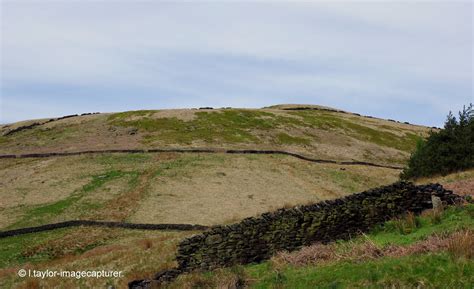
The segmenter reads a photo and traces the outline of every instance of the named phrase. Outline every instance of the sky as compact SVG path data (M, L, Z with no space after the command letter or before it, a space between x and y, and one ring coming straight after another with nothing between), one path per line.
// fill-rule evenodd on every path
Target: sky
M311 2L265 1L253 2L217 1L213 2L195 1L164 2L160 1L121 1L1 0L1 59L0 123L88 112L108 112L144 109L187 108L207 106L256 108L283 103L318 104L369 115L431 126L441 126L450 110L456 112L473 101L473 3L469 1L391 1Z

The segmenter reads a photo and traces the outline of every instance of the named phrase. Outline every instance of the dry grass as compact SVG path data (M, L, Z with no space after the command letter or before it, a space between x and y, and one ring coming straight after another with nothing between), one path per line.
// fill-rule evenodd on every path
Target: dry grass
M94 220L104 220L125 221L137 208L138 203L143 199L144 195L150 184L150 181L154 172L153 168L143 172L139 178L137 186L130 191L126 192L115 198L111 200L96 212L95 211L90 218Z
M295 252L280 252L275 255L271 260L272 264L274 268L279 269L284 267L289 264L295 266L303 266L325 262L331 260L335 260L337 256L334 245L330 244L322 244L318 243L313 245L304 247L302 249Z
M423 217L425 217L429 219L431 224L435 225L440 223L442 219L443 209L441 208L437 209L432 209L423 211L421 215Z
M144 249L147 250L153 247L153 241L149 239L144 239L139 241L139 245Z
M0 269L0 287L11 288L34 288L30 283L37 280L39 288L77 288L79 284L83 288L106 288L106 284L113 285L117 288L126 288L128 282L136 279L151 278L158 271L176 266L174 259L177 243L185 237L190 236L193 232L157 232L130 230L110 229L114 232L109 232L115 238L108 238L103 244L88 250L84 253L73 253L65 255L58 254L57 258L49 261L43 261L39 263L25 264L9 268ZM17 273L20 268L39 270L114 270L123 271L124 277L109 280L101 278L87 278L80 281L70 278L23 279L18 277ZM60 247L65 246L64 242L59 239L55 242L49 242L45 245L53 251L61 251ZM95 238L101 238L99 231ZM77 239L79 234L72 233Z
M24 285L19 287L18 289L37 289L41 288L40 286L40 282L36 279L28 279Z
M458 195L462 195L467 196L467 195L474 196L474 169L470 169L472 170L468 170L461 172L454 173L444 176L436 176L428 178L421 178L416 181L416 183L421 184L430 183L435 182L440 183L447 189L451 190Z
M30 160L26 162L18 160L2 160L0 167L0 197L2 200L1 208L9 208L20 205L38 205L62 199L68 196L74 191L80 188L88 182L88 180L80 177L88 172L88 168L79 163L73 166L81 157L72 157L67 159L57 158L42 159Z
M436 235L430 236L428 239L421 241L415 243L407 246L401 246L391 245L383 249L383 254L385 256L394 257L398 257L416 254L421 254L431 252L436 252L446 250L448 244L453 237L454 239L454 234L445 237Z
M468 195L472 197L474 196L474 178L470 179L464 180L461 180L450 183L445 184L446 189L447 189L451 190L457 194L461 195L468 196Z
M83 117L71 118L49 123L32 130L27 130L23 132L9 136L7 142L2 143L0 150L1 154L20 153L35 153L72 151L102 149L139 148L141 137L137 135L130 135L126 128L111 128L107 123L108 114L98 114Z
M245 273L242 267L238 266L230 268L230 272L224 269L217 269L213 271L213 278L209 278L206 276L197 272L193 273L185 274L178 277L179 281L166 284L162 284L161 286L156 286L156 288L179 289L211 288L222 289L235 289L246 288L246 280L250 279Z
M358 262L375 259L382 257L400 257L409 255L420 254L431 252L448 251L453 257L472 259L474 255L474 233L470 230L458 231L447 236L433 235L426 239L406 246L394 245L390 245L383 248L379 246L366 237L364 242L360 243L355 243L351 241L341 244L332 243L328 244L315 244L310 246L304 247L300 250L295 252L280 252L271 259L272 265L276 270L283 268L288 265L296 266L319 265L336 262L341 260Z
M289 264L293 266L303 266L327 263L343 260L363 261L365 260L378 258L384 255L383 250L368 238L364 242L359 244L352 242L341 244L332 243L328 244L322 244L318 243L310 246L303 247L302 249L295 252L280 252L274 257L271 260L273 267L277 269L282 268Z
M194 119L195 119L195 110L185 109L169 109L167 110L160 110L156 112L153 116L155 118L176 118L180 120L186 121L190 121Z
M452 237L449 241L447 247L448 252L454 257L457 258L474 259L474 231L466 230L467 231L462 231L454 233Z
M130 220L134 222L195 223L207 225L230 223L271 210L336 198L377 186L391 183L397 179L399 173L394 170L356 166L348 166L342 171L338 165L310 163L284 156L250 156L208 155L191 161L187 166L162 171L151 183L148 196L140 202L140 206Z
M76 156L46 159L20 160L7 160L0 165L0 183L5 183L0 188L0 198L7 201L0 205L0 228L8 226L17 221L31 209L63 200L80 191L83 186L91 182L93 176L99 176L109 171L137 172L140 176L133 188L127 183L132 179L130 175L110 180L97 189L88 192L79 200L63 211L50 216L43 221L39 219L34 223L49 222L57 222L77 218L112 220L124 220L143 223L186 223L217 224L241 219L285 206L291 206L335 198L374 187L391 183L397 179L398 171L389 169L358 166L346 166L343 171L339 165L311 163L285 156L272 156L262 155L254 156L236 155L148 154L138 155L116 154L107 154L94 156Z
M84 227L86 228L80 228L73 232L58 239L49 240L38 245L27 247L22 251L21 255L26 258L35 256L36 255L47 255L53 258L57 258L68 255L80 253L91 247L97 246L106 241L117 236L117 232L115 230L107 229Z

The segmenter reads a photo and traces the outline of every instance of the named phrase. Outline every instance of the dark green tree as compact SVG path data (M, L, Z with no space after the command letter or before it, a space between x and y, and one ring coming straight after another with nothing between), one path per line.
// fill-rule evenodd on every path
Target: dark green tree
M417 143L417 147L411 156L407 166L401 174L401 179L409 179L440 174L445 175L452 172L468 169L474 167L474 114L473 103L468 106L464 106L462 111L460 111L458 120L450 111L445 122L444 128L438 131L432 131L426 140L421 140Z

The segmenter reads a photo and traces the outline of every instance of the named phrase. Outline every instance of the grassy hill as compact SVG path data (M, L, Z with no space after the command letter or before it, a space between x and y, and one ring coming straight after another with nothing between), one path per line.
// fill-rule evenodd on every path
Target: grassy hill
M401 170L371 166L312 163L286 155L256 155L189 153L106 153L102 154L42 158L0 159L0 231L74 219L121 221L140 223L178 223L211 225L236 222L244 218L282 207L335 198L394 182ZM118 113L85 115L56 120L44 119L4 125L0 129L0 154L13 154L115 149L194 148L276 149L300 153L313 158L342 161L356 160L388 165L404 165L416 144L417 138L426 136L430 128L368 117L319 106L279 105L261 109L225 109L134 111ZM70 228L0 239L0 288L81 287L88 288L109 285L124 286L130 280L152 276L156 272L173 266L176 243L195 232L167 232L133 231L124 229ZM16 276L17 269L24 267L38 269L61 269L88 270L99 268L124 271L125 277L120 279L49 280L23 279ZM474 175L470 171L438 179L442 182L469 193ZM249 268L245 278L252 279L252 272L261 272L271 280L275 277L264 265ZM194 277L214 285L213 274ZM265 281L262 286L278 286ZM16 130L27 125L32 128ZM221 273L233 280L232 275Z
M0 164L0 196L5 202L0 208L0 229L10 229L80 218L148 223L195 223L210 225L230 222L280 207L334 198L393 182L398 178L399 170L361 166L342 166L335 164L316 164L286 156L262 155L192 154L161 153L157 154L112 154L22 159L4 159ZM427 133L428 128L360 116L325 107L280 105L262 109L246 109L133 111L113 114L97 114L72 117L52 121L48 119L29 121L2 127L0 142L0 154L46 152L65 152L89 150L181 147L179 148L230 148L281 149L330 160L359 160L391 165L403 163L409 154L416 138ZM34 123L32 128L14 131Z
M384 164L404 164L416 144L416 140L427 135L429 128L362 116L337 110L313 106L291 106L287 105L258 109L211 109L195 110L191 109L131 111L111 114L97 114L73 117L50 122L28 129L8 134L18 127L36 123L40 124L49 120L37 120L0 127L0 154L35 152L72 151L98 149L110 149L172 147L252 148L267 149L284 149L302 153L318 158L338 160L352 160L378 162ZM303 110L291 110L297 108Z

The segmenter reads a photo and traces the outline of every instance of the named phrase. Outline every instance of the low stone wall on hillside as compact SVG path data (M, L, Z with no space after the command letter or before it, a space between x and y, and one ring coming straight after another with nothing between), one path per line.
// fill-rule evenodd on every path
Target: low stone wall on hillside
M12 134L20 132L24 130L32 129L38 126L46 124L52 122L64 119L80 116L99 114L99 112L96 112L92 113L84 113L80 115L76 114L72 115L68 115L56 118L52 118L43 122L35 122L29 125L21 126L15 129L10 130L3 134L3 136L8 136ZM8 127L10 126L6 126L4 127Z
M360 165L396 169L403 169L403 167L389 165L385 165L360 161L342 161L318 159L305 156L301 154L279 150L260 150L244 149L236 150L238 149L210 148L196 148L192 149L184 148L164 148L162 149L121 149L99 150L94 150L70 152L60 152L38 153L0 155L0 159L23 158L37 158L56 157L80 155L93 154L116 153L215 153L238 154L284 155L294 157L303 160L316 163L324 163L344 165Z
M416 186L412 183L400 182L391 185L355 194L339 199L265 213L258 217L247 218L238 223L226 226L216 226L201 234L185 239L179 244L176 259L179 267L170 270L159 272L153 280L139 280L129 283L130 288L148 288L152 283L172 280L182 273L194 270L208 270L220 267L258 262L268 259L278 251L292 251L316 242L325 243L340 239L346 239L366 231L378 224L409 211L416 213L432 208L432 196L438 196L444 203L453 204L461 198L438 184Z
M139 229L137 230L170 230L185 231L204 230L208 228L207 226L191 224L143 224L119 222L107 221L79 220L72 220L63 222L41 225L39 226L22 228L4 231L0 231L0 239L3 238L33 233L48 231L57 229L84 226L90 226L112 228Z

